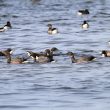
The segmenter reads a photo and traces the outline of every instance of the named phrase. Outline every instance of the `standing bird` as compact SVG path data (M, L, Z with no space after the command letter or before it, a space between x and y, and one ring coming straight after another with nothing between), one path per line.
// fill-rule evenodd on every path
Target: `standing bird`
M48 29L48 34L57 34L58 33L58 29L57 28L53 28L52 25L53 24L49 24L46 26L50 27Z
M84 20L82 25L80 26L84 29L88 29L89 27L89 25L86 20Z
M0 28L0 32L3 32L11 28L12 28L10 21L7 21L7 24Z

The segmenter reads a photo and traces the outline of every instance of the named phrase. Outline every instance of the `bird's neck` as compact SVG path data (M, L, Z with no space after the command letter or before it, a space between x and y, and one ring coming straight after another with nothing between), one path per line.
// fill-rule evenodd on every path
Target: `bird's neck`
M11 56L8 56L7 59L7 63L11 63Z
M71 56L71 59L72 63L76 62L76 60L74 56L75 55Z

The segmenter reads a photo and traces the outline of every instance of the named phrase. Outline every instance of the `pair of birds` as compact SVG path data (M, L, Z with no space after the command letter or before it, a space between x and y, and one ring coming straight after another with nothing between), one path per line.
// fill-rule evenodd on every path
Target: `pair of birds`
M27 53L29 57L27 58L22 58L24 57L20 58L21 57L12 58L11 55L13 52L14 51L10 48L7 49L3 51L0 51L0 56L5 56L7 59L7 63L18 64L28 63L28 59L31 57L35 63L46 63L54 61L53 56L56 56L56 54L52 53L55 51L58 51L58 49L54 47L50 49L47 49L43 52L38 53L30 51L27 51ZM70 56L72 63L83 63L93 61L96 57L91 55L89 56L83 56L78 59L76 59L74 54L73 52L69 52L64 55L66 55ZM110 57L110 51L106 50L104 50L101 52L102 56L106 57ZM58 56L63 54L57 54L57 57Z
M12 28L10 21L7 21L7 22L4 26L0 28L0 32L3 32L11 28Z
M48 62L51 62L55 60L53 59L53 51L56 51L56 50L53 50L54 48L51 49L47 49L44 52L36 53L37 52L27 51L28 56L32 58L35 63L48 63ZM55 49L56 49L56 48Z
M90 13L88 9L83 9L85 10L79 10L77 13L79 16L91 14ZM84 20L82 25L80 26L84 29L88 29L89 27L89 25L87 21L85 20Z
M52 25L53 24L48 24L48 28L49 26L48 30L48 34L53 35L53 34L57 34L58 33L58 29L57 28L53 28ZM84 29L88 29L89 27L89 25L87 21L85 20L84 20L82 25L80 26Z

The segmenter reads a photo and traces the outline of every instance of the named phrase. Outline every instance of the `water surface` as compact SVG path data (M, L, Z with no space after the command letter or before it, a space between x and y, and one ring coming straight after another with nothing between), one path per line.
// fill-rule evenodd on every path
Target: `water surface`
M104 49L109 49L110 47L107 42L110 40L110 1L108 0L45 0L0 0L0 26L4 25L6 21L11 20L13 28L12 29L2 33L0 33L0 49L2 50L10 47L14 49L14 55L25 55L26 50L41 51L47 48L56 47L60 49L60 51L64 53L68 51L72 51L79 54L90 54L98 57L95 62L88 63L84 64L72 64L70 58L67 56L56 56L53 58L57 61L55 63L41 64L24 64L20 65L8 64L7 65L6 60L3 56L0 59L0 110L63 110L99 110L109 110L110 106L110 75L109 71L110 63L110 58L100 58L100 51ZM60 33L53 35L47 35L47 24L51 23L58 28ZM89 16L77 16L77 10L87 8L91 11ZM88 20L91 27L87 30L82 30L80 25L82 24L83 20Z

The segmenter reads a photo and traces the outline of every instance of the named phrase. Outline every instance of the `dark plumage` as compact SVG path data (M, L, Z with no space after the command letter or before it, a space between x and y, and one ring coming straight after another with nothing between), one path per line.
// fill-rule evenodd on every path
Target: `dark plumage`
M83 10L79 10L78 12L78 15L86 15L90 14L89 10L87 9Z
M4 25L4 26L0 28L0 32L3 32L11 28L12 28L10 21L7 21L6 25Z
M13 54L11 53L13 52L11 48L9 48L3 51L0 51L0 56L5 56L9 54Z
M7 59L7 63L14 64L21 64L26 63L26 62L28 58L22 58L24 57L20 58L21 57L12 58L10 53L5 55Z
M70 52L68 54L71 58L72 63L82 63L91 61L95 59L95 57L93 56L87 56L81 57L78 59L77 60L74 56L74 53Z
M53 47L50 49L52 52L57 51L58 51L58 48L54 47Z
M28 54L34 61L35 62L41 63L45 63L49 62L54 61L53 58L52 51L51 53L50 49L46 49L45 52L41 53L42 54L31 52L33 51L29 51L27 52Z
M39 56L45 53L36 53L31 51L27 51L28 56L32 58L34 61L35 63L36 61L36 56Z
M110 51L108 50L102 50L101 54L102 54L103 57L110 57Z
M26 60L27 62L27 58L22 58L18 57L14 58L11 58L11 56L8 56L7 59L7 63L18 64L24 64L25 62Z

